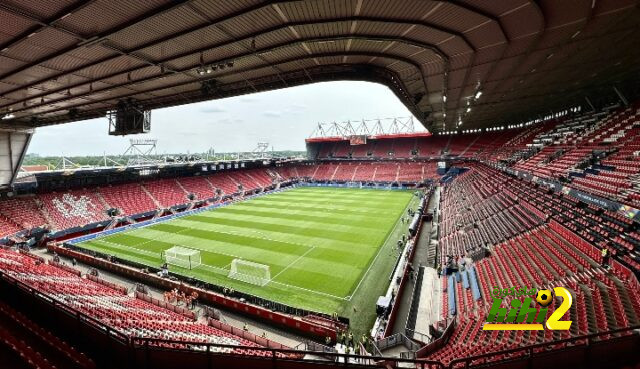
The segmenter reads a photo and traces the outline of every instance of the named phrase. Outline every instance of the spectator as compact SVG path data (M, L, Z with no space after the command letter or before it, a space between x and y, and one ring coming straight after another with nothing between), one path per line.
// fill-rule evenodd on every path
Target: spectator
M191 308L194 309L196 308L197 300L199 296L197 292L195 291L194 290L191 294L192 299L191 300Z
M602 262L602 267L607 268L609 267L609 259L610 257L608 249L605 247L601 250Z

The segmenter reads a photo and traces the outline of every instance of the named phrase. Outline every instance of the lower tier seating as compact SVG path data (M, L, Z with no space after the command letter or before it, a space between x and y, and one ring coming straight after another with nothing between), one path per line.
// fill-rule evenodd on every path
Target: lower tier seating
M54 229L61 230L97 222L108 219L105 206L100 201L96 193L91 191L83 190L77 190L63 193L50 193L38 195L38 198L43 205L44 209L50 216L54 224L52 224Z
M244 348L212 348L218 352L234 352L267 356L268 352L259 351L250 349L260 347L254 343L212 327L192 321L184 316L130 296L105 286L78 276L55 266L39 262L35 259L11 250L0 249L0 267L5 274L26 284L46 295L78 311L94 318L130 337L155 338L178 341L209 343L238 346Z
M453 285L442 278L442 287L447 290L443 295L442 307L443 318L447 318L450 312L456 312L456 327L446 346L432 354L428 359L439 360L446 364L456 358L515 348L537 343L550 342L574 336L580 336L634 326L640 324L640 296L638 280L633 274L621 274L617 269L605 270L582 249L576 246L572 241L545 224L491 247L491 255L473 264L477 274L481 295L479 299L473 299L469 283L465 285L453 278ZM538 289L562 286L570 290L574 303L562 320L569 320L573 322L569 331L483 331L482 326L493 301L491 291L496 287L502 288L527 286ZM560 305L561 300L557 297L549 308L548 317ZM508 306L511 297L507 297L502 307Z
M46 367L88 369L95 368L95 364L86 356L62 340L33 322L26 316L0 301L0 335L0 339L13 350L18 350L17 354L28 364L36 364L40 367ZM7 364L6 368L14 368ZM0 365L6 365L4 361Z

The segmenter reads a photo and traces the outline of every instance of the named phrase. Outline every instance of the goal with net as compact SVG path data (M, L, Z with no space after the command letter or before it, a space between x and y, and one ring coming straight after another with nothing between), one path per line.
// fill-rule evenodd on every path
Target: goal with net
M171 248L164 251L163 256L166 263L188 269L193 269L201 265L201 255L199 250L192 249L180 246L175 246Z
M240 259L232 259L231 268L228 277L234 279L260 286L264 286L271 280L270 269L268 265L253 262Z

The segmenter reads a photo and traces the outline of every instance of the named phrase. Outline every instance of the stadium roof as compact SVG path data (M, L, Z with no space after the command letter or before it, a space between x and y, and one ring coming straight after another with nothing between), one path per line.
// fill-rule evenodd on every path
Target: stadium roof
M565 107L616 83L640 80L640 12L636 0L577 0L573 1L481 0L457 1L392 0L321 0L313 1L191 0L3 0L0 4L0 115L4 127L34 127L104 116L120 99L133 98L150 109L323 81L346 79L375 81L388 85L421 122L434 130L449 130L462 118L465 128L486 127Z

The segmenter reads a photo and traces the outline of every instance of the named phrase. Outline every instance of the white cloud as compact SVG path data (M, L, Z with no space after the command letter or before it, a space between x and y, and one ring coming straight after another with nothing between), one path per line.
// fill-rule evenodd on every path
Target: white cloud
M215 106L207 106L209 107L204 107L200 109L200 112L207 113L226 113L227 111L226 109Z
M261 114L264 116L270 118L278 118L282 116L283 114L283 112L277 111L266 111Z
M37 129L28 152L44 155L81 155L109 153L120 154L128 147L130 138L158 138L158 152L203 152L212 147L218 152L249 151L256 147L257 142L267 141L277 150L305 150L304 140L313 130L318 122L372 119L379 117L410 116L409 111L386 86L364 82L342 81L338 82L325 82L279 90L156 110L152 112L152 128L150 134L122 137L107 136L108 124L106 118L42 128Z

